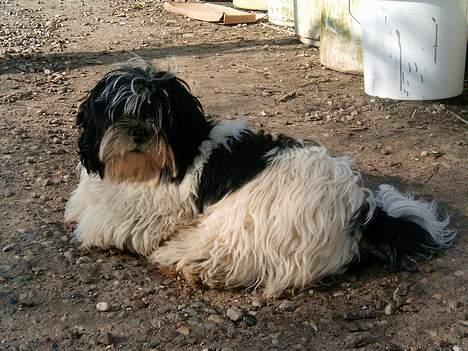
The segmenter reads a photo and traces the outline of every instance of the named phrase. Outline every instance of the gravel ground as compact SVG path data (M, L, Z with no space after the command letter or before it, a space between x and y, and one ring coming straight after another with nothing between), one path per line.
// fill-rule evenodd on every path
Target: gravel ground
M303 46L291 34L262 23L229 27L195 21L164 12L160 1L103 0L59 1L0 0L0 192L0 350L338 350L351 349L368 350L459 351L468 349L467 250L468 179L467 146L468 128L457 116L468 120L468 96L437 102L393 102L364 95L362 77L330 71L320 65L317 50ZM256 128L303 138L316 138L337 154L351 155L370 187L386 181L427 198L438 198L460 234L455 247L421 265L417 272L389 272L379 267L357 275L348 274L330 279L301 292L288 292L278 300L262 299L260 291L214 291L191 288L173 272L163 271L128 253L80 249L69 241L69 231L62 226L63 208L77 180L75 169L78 160L74 122L77 106L100 76L137 53L164 67L169 67L186 79L211 116L218 119L245 118Z

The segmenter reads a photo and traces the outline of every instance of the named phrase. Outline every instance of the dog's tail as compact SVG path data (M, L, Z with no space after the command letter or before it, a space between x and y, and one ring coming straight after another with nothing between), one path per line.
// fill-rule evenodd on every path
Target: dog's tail
M439 251L450 246L457 233L449 228L449 216L442 220L438 219L436 203L417 200L411 195L402 194L392 186L384 184L380 186L374 198L370 198L357 217L355 223L362 234L359 244L359 256L354 264L361 268L374 263L384 264L396 269L414 269L419 258L426 258ZM372 212L370 218L365 216ZM373 208L373 212L368 210Z

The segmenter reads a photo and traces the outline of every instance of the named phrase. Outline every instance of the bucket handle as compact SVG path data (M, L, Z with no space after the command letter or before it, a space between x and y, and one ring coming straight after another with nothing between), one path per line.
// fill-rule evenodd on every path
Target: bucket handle
M349 13L354 20L360 25L361 25L360 21L354 16L351 10L351 0L348 0L348 9Z

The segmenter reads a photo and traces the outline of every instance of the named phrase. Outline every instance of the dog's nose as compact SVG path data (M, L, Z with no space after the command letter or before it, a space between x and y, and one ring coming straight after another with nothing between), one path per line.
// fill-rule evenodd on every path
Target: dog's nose
M150 138L150 134L149 131L143 128L139 127L134 127L136 128L132 128L129 132L130 135L133 139L136 144L141 144L145 142Z

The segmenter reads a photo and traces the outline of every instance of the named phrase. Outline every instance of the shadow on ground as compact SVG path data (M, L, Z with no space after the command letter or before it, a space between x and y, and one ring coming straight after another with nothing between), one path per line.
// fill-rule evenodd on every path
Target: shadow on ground
M101 64L109 65L116 63L124 62L133 57L140 56L152 60L161 59L171 57L182 57L193 56L199 58L229 53L257 51L266 45L284 46L285 47L298 45L296 38L289 38L257 40L248 40L223 42L214 44L210 43L204 43L182 46L172 46L156 48L146 48L131 50L88 52L75 52L57 53L37 54L29 58L13 57L0 60L0 74L6 74L17 73L21 71L21 65L27 65L32 71L43 71L44 67L44 63L49 64L48 68L53 68L57 70L78 68L97 64L97 60Z

